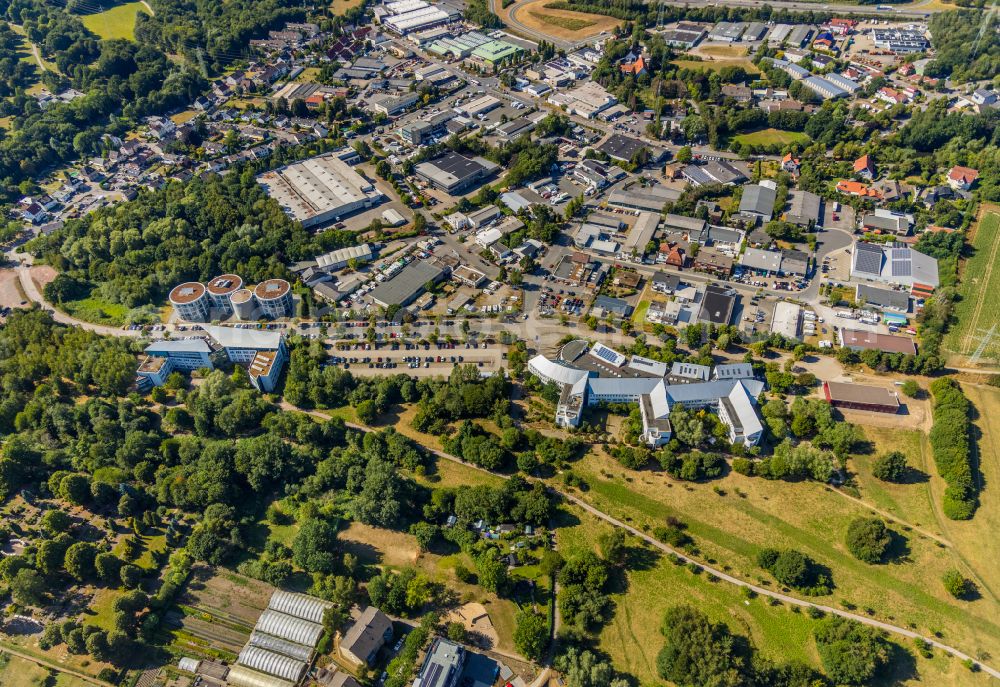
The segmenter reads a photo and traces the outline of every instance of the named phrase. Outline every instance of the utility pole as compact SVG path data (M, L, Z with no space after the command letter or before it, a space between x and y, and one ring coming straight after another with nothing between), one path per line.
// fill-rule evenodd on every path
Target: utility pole
M986 351L994 341L996 337L998 325L994 323L988 330L978 329L980 339L979 344L969 360L970 365L977 365Z

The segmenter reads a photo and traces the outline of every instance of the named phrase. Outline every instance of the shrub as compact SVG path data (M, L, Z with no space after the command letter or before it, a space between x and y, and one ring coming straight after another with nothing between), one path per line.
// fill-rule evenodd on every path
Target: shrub
M839 684L854 685L863 685L874 677L890 662L890 646L883 633L877 629L837 616L831 616L819 623L814 634L823 666L829 677Z
M754 462L746 458L735 458L732 462L732 469L739 474L747 476L752 476L754 473Z
M881 563L891 543L891 533L882 520L875 518L857 518L849 524L846 539L846 544L851 553L860 560L872 564Z
M909 466L906 457L902 452L897 451L893 451L880 456L873 465L873 475L877 478L883 481L897 483L904 481L909 470Z
M827 573L813 560L801 552L794 550L781 550L770 548L765 548L759 552L757 559L758 565L771 573L780 584L796 589L807 595L813 596L829 594L832 587L832 583Z
M965 599L972 595L975 589L974 583L970 580L966 578L957 570L952 569L946 572L942 577L942 581L947 591L954 597L958 599Z
M950 378L944 377L934 381L929 387L934 400L933 411L934 423L929 434L934 458L939 473L948 485L944 493L943 510L947 517L957 520L971 519L978 505L978 497L971 460L971 425L969 417L970 404L957 383Z

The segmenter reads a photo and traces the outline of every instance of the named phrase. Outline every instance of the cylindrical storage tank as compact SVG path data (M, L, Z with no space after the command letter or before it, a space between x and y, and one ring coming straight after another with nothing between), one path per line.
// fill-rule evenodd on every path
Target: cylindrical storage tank
M306 663L259 647L247 646L239 653L238 663L247 667L294 682L299 680L307 667Z
M233 311L238 318L242 320L249 320L253 319L257 306L256 300L252 291L248 289L241 289L232 293L230 297L231 306Z
M292 316L292 301L291 286L287 281L280 279L270 279L259 284L254 288L254 293L263 315L273 319Z
M240 276L233 274L224 274L215 277L207 283L206 287L211 301L212 307L223 310L227 313L232 312L232 306L230 300L231 295L243 287L243 281Z
M293 682L270 675L239 665L231 666L226 681L229 687L295 687Z
M208 321L210 309L210 301L205 286L199 282L187 282L174 287L169 295L169 300L179 318L186 321L203 322Z

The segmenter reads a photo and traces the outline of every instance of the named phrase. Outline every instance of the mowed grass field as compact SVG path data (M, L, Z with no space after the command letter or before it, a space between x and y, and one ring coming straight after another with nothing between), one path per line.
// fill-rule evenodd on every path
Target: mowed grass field
M851 465L863 500L886 512L940 536L945 536L939 520L939 509L935 508L934 495L931 482L936 472L926 435L918 430L893 429L876 427L864 427L865 435L875 448L874 453L852 456ZM901 451L907 456L909 464L915 471L909 483L897 484L880 481L872 475L872 466L878 456L891 451Z
M802 132L794 132L771 128L743 134L734 137L734 141L750 145L763 145L776 144L785 145L793 143L798 143L807 144L810 140L809 136Z
M956 323L945 340L946 348L965 357L972 354L979 344L978 332L982 329L987 329L1000 322L1000 300L991 296L1000 292L1000 206L984 203L980 208L980 212L974 227L971 242L975 253L961 264L959 292L961 298L955 307ZM983 354L994 361L1000 358L1000 340L996 340Z
M359 6L362 4L362 0L334 0L331 4L331 9L335 15L343 15L348 10Z
M873 566L860 562L847 551L844 541L847 526L855 517L872 515L868 508L819 484L774 482L732 474L707 484L680 483L659 472L626 470L606 455L590 454L573 467L589 484L589 490L579 494L594 506L636 527L656 527L672 515L686 522L700 552L700 558L745 579L775 584L756 564L756 555L762 547L796 548L831 569L836 587L832 595L819 598L824 604L840 606L846 602L878 618L928 634L940 633L943 638L974 655L981 650L997 656L1000 649L1000 604L991 593L971 602L954 601L945 591L939 579L950 568L966 569L967 559L978 572L976 561L923 535L892 525L906 540L899 562ZM984 536L982 525L969 525Z
M142 12L148 14L148 10L138 1L118 5L99 13L84 15L80 16L81 21L92 32L104 39L123 39L134 41L134 30L137 13Z
M975 408L974 423L978 431L977 452L978 481L982 488L979 508L970 521L953 521L942 518L942 529L960 556L976 573L976 580L983 597L995 603L1000 599L1000 524L1000 389L981 385L963 385L963 389ZM941 503L945 485L935 472L930 484L935 497L935 506Z
M812 634L816 621L784 604L773 605L763 597L749 599L736 587L721 581L711 581L705 573L695 574L634 539L629 540L633 566L612 596L614 606L610 619L599 632L599 648L610 656L616 668L634 676L642 687L663 685L656 672L656 657L664 642L659 629L665 612L671 606L685 604L695 606L716 622L723 622L735 633L747 637L756 651L777 662L798 661L822 669ZM917 685L957 687L987 685L991 682L984 674L971 674L958 660L936 651L931 659L917 658L913 664L904 663L876 684L913 687ZM612 527L575 507L569 506L563 509L563 527L556 531L559 550L565 556L597 550L598 539ZM906 641L900 641L901 645L909 649Z
M715 59L706 61L688 60L679 59L671 62L678 67L696 70L719 71L728 66L737 66L741 67L748 73L755 74L759 73L759 69L746 57Z

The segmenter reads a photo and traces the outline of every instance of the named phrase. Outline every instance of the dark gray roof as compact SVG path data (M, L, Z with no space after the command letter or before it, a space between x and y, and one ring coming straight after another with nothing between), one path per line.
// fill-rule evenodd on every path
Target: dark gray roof
M386 634L392 627L392 622L382 611L370 605L363 611L361 615L341 641L341 648L348 651L356 657L363 660L376 651L384 644Z
M675 274L670 274L662 271L658 271L653 276L652 280L654 284L662 284L671 290L675 290L680 284L680 277Z
M656 159L661 156L663 151L652 147L638 139L633 138L617 134L612 134L608 139L598 146L598 150L605 153L611 157L620 160L629 161L640 150L644 148L649 150L652 159Z
M863 299L866 303L881 307L887 307L905 312L909 309L909 294L903 291L899 291L890 289L884 289L860 283L857 287L857 299Z
M775 189L755 184L744 186L739 209L740 213L749 213L766 217L770 217L773 212L774 205L776 198L776 193Z
M877 276L881 273L881 268L883 256L883 252L881 246L869 243L859 242L855 244L855 271L866 274Z
M715 284L711 284L706 288L699 317L700 320L717 324L730 324L737 297L734 291Z
M602 295L598 295L595 299L593 305L606 311L610 311L623 316L627 316L632 310L631 306L624 300L610 297Z
M443 274L443 270L428 262L419 260L410 264L392 279L379 285L370 294L373 300L386 306L394 304L407 305L422 292L424 286L427 282L439 280Z

